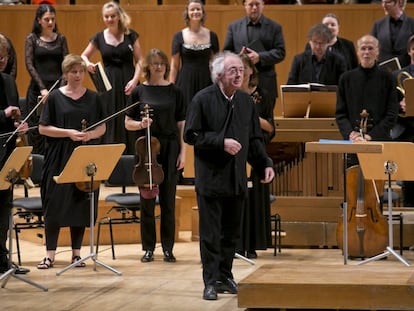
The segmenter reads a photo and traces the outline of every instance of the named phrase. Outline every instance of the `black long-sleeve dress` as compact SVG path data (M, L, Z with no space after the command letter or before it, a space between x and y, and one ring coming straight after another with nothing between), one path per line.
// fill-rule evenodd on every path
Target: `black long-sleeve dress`
M31 81L26 94L26 109L22 113L25 118L37 104L41 89L50 89L58 79L61 79L62 74L61 65L64 58L68 53L68 48L66 38L63 34L58 34L56 40L49 42L43 41L36 33L31 33L26 37L25 48L25 57L26 67L31 77ZM31 130L28 135L29 142L33 147L33 153L44 154L45 150L45 139L39 134L38 130ZM38 126L41 109L37 109L28 120L29 127Z

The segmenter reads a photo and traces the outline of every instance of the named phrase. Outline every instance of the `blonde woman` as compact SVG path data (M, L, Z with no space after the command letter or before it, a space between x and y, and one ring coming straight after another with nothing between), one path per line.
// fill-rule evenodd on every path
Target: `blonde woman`
M103 94L103 100L108 116L126 107L128 97L134 88L140 81L142 56L138 33L130 27L131 20L128 14L115 2L109 2L103 5L102 14L104 23L106 27L104 30L95 34L81 56L85 61L89 72L94 73L96 70L95 64L90 61L92 57L98 50L101 54L104 67L112 86L112 90ZM124 126L123 116L120 116L107 123L107 131L104 137L104 143L126 143L127 147L127 153L134 153L134 137L128 136Z

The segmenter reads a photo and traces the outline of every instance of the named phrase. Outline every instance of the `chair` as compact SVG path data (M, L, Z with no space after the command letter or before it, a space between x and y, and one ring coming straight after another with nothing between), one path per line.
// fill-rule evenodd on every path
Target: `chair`
M104 225L109 225L110 237L112 254L112 258L116 260L114 246L113 225L120 224L140 223L140 219L137 214L140 209L140 194L137 192L130 193L126 192L126 187L131 186L136 186L136 185L133 179L133 168L136 163L134 155L122 155L119 160L112 173L107 181L106 185L110 187L121 187L122 192L108 195L105 199L106 202L110 202L115 204L108 210L107 214L113 211L119 212L121 216L117 218L113 218L110 216L102 217L99 221L97 233L96 254L98 254L101 226ZM157 196L156 204L159 204Z
M272 222L274 222L274 244L273 242L274 248L274 256L278 255L277 254L277 250L280 254L281 252L281 242L282 234L281 223L281 219L280 214L276 213L270 216L271 223ZM270 195L270 204L271 204L276 200L276 196L271 194Z
M15 233L15 237L17 250L18 260L18 264L21 265L21 260L19 240L19 234L21 230L28 229L44 228L44 223L41 196L30 197L28 189L26 185L24 187L24 198L13 199L13 206L16 210L14 216L22 219L25 221L17 222L15 221L13 226ZM43 155L36 154L32 154L32 169L30 177L32 181L35 186L39 187L41 183L43 163L44 159Z

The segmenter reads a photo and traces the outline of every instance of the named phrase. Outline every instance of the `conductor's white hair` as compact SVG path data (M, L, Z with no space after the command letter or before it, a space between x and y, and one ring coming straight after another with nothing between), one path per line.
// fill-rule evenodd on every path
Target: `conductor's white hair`
M211 79L213 83L217 83L218 82L219 76L223 74L225 70L224 62L227 57L234 57L239 58L239 56L233 52L225 51L216 54L211 63Z

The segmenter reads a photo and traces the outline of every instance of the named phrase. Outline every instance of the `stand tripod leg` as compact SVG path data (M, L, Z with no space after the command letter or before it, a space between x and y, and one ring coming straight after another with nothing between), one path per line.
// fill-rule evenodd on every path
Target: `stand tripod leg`
M251 264L251 265L255 265L255 261L248 259L248 258L237 253L235 253L235 257L236 257L245 261Z
M97 259L94 250L94 217L95 219L94 212L95 208L94 207L94 201L93 180L93 176L91 176L91 183L90 188L91 190L89 194L90 202L90 228L89 226L90 232L90 254L87 256L83 258L78 261L72 263L56 273L57 276L74 267L75 267L82 262L86 261L88 259L92 259L94 262L94 271L96 271L96 264L98 264L102 266L120 276L122 275L122 273L106 264L105 264Z
M388 161L384 165L386 169L385 171L388 175L388 187L387 191L388 207L388 216L389 234L388 245L382 254L369 258L358 264L358 265L362 265L369 262L377 260L382 258L387 257L391 254L395 256L398 260L407 266L410 266L410 263L407 261L393 249L393 235L392 212L392 203L391 174L396 171L396 167L394 167L395 164Z
M14 274L18 268L18 267L13 264L12 259L12 248L13 244L12 240L13 228L13 217L11 212L10 211L9 226L9 265L11 268L7 271L0 277L0 281L4 280L3 281L1 287L5 288L6 285L11 276L19 280L27 283L38 288L43 290L44 291L48 291L48 288L45 287L26 278L19 275ZM12 193L11 197L13 198L13 189L14 185L12 183Z

